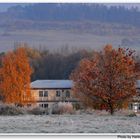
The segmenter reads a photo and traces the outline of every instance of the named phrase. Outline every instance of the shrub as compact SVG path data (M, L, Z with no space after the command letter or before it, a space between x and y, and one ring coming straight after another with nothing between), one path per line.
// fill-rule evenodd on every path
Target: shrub
M28 112L29 114L38 115L48 114L48 110L40 107L36 107L34 108L28 109Z
M63 102L59 102L58 104L53 105L52 110L52 114L66 114L64 113L69 114L75 113L74 112L73 105L70 103Z
M121 110L120 110L115 113L116 115L125 116L133 117L137 115L136 114L133 110L123 109Z
M77 110L83 109L83 106L81 104L77 103L75 103L74 105L73 103L73 107L76 111Z
M0 107L0 115L16 115L25 114L26 113L25 109L21 107L17 107L14 105L1 104Z
M110 113L105 110L95 110L93 113L99 116L105 116L110 115L108 114Z
M134 112L130 114L129 113L128 117L136 117L137 116L135 112Z

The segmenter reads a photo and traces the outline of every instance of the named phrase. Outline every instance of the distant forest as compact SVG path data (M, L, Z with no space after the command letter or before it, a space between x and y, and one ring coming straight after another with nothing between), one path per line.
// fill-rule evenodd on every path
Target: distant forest
M112 6L108 7L102 4L73 4L56 4L48 3L50 4L44 3L40 4L32 4L24 6L19 6L21 5L15 6L14 6L8 9L7 12L3 13L0 14L2 17L2 15L7 17L19 19L33 20L38 21L76 21L87 20L104 22L115 23L128 24L136 26L139 26L140 24L140 11L135 7L136 8L132 7L131 9L128 9L122 6Z
M61 48L57 51L52 53L53 52L49 52L49 50L43 50L39 49L31 48L26 44L22 44L25 48L30 62L30 66L32 67L33 72L31 76L31 81L33 81L39 79L69 79L69 77L71 73L76 67L80 61L81 59L86 58L91 56L91 54L95 51L89 51L85 49L77 49L77 51L75 47L75 51L68 48L67 47ZM2 65L2 60L3 56L7 53L2 52L4 53L0 53L0 68Z
M52 53L53 52L49 52L49 50L43 50L39 49L31 48L30 48L26 43L21 45L24 46L26 50L28 58L29 58L30 65L32 68L33 72L31 76L31 81L34 81L38 79L69 79L70 75L73 71L78 65L81 60L85 58L90 58L94 56L97 52L93 50L81 49L76 49L75 47L75 51L67 47L61 48L57 51ZM139 74L140 68L140 58L138 57L135 58L136 62L136 72L138 72ZM1 68L2 60L2 59L5 54L6 53L0 53L0 66Z

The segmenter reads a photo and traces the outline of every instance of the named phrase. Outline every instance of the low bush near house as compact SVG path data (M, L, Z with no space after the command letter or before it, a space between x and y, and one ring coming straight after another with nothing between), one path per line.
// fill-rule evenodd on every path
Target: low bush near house
M110 115L108 114L110 113L105 110L95 110L93 113L96 115L101 116L105 116Z
M127 116L132 117L136 116L136 113L132 110L123 109L118 111L114 114L121 116Z
M73 114L74 112L73 105L71 103L59 102L59 103L54 105L52 109L52 114Z
M47 109L41 108L42 107L38 107L34 108L28 109L28 113L27 111L28 114L39 115L47 114L48 115L49 114Z
M26 110L24 108L20 107L16 107L15 105L11 105L1 104L0 107L0 115L16 115L25 114L26 112Z
M0 107L0 115L17 115L28 114L39 115L48 114L48 110L43 108L35 107L37 108L32 108L22 107L18 107L12 104L13 105L9 104L11 105L4 104L1 104Z
M137 116L136 113L132 112L134 113L129 114L128 117L136 117Z

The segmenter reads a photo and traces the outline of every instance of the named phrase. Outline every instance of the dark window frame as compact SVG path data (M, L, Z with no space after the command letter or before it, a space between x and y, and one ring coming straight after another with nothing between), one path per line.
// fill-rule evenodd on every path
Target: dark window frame
M44 108L48 108L48 104L44 104Z
M48 97L48 91L44 91L44 97Z
M56 92L56 97L61 97L61 92L62 91L58 90Z
M40 90L39 93L39 97L43 97L43 90Z
M65 94L65 96L69 98L70 96L70 91L68 89Z

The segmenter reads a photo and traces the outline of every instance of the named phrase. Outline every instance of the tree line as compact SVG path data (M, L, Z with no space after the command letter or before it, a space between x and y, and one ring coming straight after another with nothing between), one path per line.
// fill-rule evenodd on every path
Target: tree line
M27 44L23 44L17 47L17 48L22 46L25 50L29 59L29 62L31 67L33 71L31 77L31 81L34 81L40 79L69 79L70 74L72 71L78 64L81 59L88 57L92 54L92 50L91 52L85 49L77 49L76 51L76 47L73 51L70 49L69 49L66 47L60 49L55 52L51 52L48 50L43 49L30 48ZM3 52L1 53L0 54L0 68L2 65L2 58L7 54Z
M92 4L94 3L84 4L72 3L68 4L64 3L65 4L53 3L41 3L39 4L28 4L24 6L14 6L9 8L7 12L5 12L5 15L12 18L25 19L39 21L76 21L87 20L105 22L114 23L130 24L135 26L139 26L140 24L140 12L137 7L133 7L129 9L123 6L111 6L109 7L103 4Z
M65 47L55 52L51 52L48 50L35 49L33 48L28 47L28 45L24 44L24 46L27 52L30 62L30 64L33 70L33 72L31 76L31 81L33 81L39 79L69 79L69 77L72 71L78 64L81 59L88 57L92 54L92 50L91 52L85 49L77 49L77 51L75 47L75 51L67 48L68 47Z

